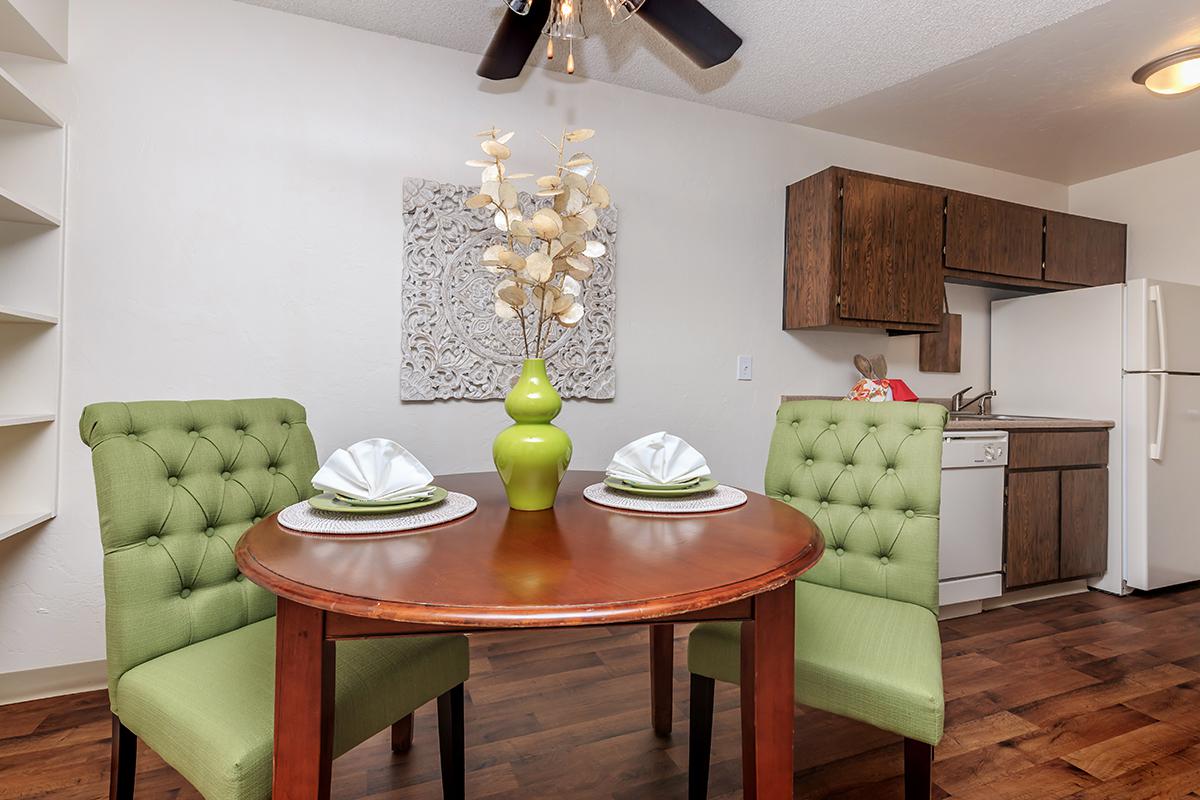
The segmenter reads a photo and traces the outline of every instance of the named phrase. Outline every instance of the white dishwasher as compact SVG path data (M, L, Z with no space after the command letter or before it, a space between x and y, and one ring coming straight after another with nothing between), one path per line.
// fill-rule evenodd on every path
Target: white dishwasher
M945 606L999 596L1002 592L1005 468L1008 458L1008 433L1004 431L949 431L944 433L940 520L939 569L940 605Z

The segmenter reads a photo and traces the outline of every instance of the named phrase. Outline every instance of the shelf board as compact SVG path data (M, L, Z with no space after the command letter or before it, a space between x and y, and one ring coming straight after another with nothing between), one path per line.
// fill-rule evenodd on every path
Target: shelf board
M31 204L19 200L10 192L0 186L0 221L47 225L56 227L61 225L61 220L54 215L42 210Z
M18 415L0 415L0 427L7 427L29 425L47 423L53 422L56 418L55 414L20 414Z
M47 40L25 16L13 4L10 0L0 0L0 51L15 53L32 57L62 62L66 61L65 54Z
M58 316L44 314L36 312L0 305L0 322L35 324L57 324L59 320Z
M0 119L61 128L63 125L61 120L34 99L8 72L0 68Z
M32 527L55 517L55 512L46 511L44 512L16 513L0 513L0 541L22 532Z

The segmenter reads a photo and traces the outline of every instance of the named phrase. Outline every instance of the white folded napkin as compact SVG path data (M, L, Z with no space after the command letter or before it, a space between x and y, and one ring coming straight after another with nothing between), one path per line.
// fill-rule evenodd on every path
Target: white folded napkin
M370 501L405 500L433 495L432 475L427 468L401 445L389 439L375 438L358 442L345 449L338 449L329 458L314 477L312 483L315 488L355 499Z
M606 471L608 477L633 483L668 486L688 483L710 476L711 472L703 455L682 439L663 430L640 438L620 448L614 455Z

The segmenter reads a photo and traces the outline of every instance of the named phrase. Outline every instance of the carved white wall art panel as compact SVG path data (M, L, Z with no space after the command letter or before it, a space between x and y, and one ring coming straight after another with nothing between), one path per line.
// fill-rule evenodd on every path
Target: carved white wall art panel
M401 400L410 401L457 399L503 399L517 378L524 356L519 322L497 318L494 311L496 277L478 264L485 247L503 241L503 234L493 226L493 211L467 209L464 204L476 189L409 177L403 185L403 218L405 234L404 269L402 283L402 341ZM594 273L584 284L585 317L576 328L566 329L555 323L546 352L547 369L554 386L564 398L612 399L615 395L614 345L616 208L599 212L599 224L589 237L607 245L607 255L596 259ZM522 208L533 208L529 195L521 193Z

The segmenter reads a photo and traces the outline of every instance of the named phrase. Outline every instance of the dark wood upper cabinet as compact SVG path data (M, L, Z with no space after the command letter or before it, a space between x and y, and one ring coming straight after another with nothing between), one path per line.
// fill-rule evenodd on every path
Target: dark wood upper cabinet
M1047 212L1046 239L1045 280L1085 286L1096 286L1124 282L1126 273L1126 225L1057 212Z
M945 267L990 275L1040 280L1042 275L1044 210L966 193L951 191L948 196L946 212L946 238Z
M934 331L940 326L942 305L942 257L944 193L931 187L832 168L788 187L787 206L784 329L833 326L870 327L902 331Z
M831 167L786 187L786 210L783 329L840 327L885 329L890 332L935 332L941 326L945 280L1038 291L1058 290L1120 282L1125 280L1125 226L836 167Z

